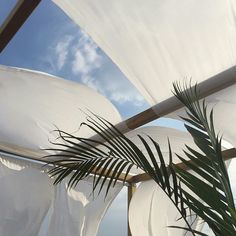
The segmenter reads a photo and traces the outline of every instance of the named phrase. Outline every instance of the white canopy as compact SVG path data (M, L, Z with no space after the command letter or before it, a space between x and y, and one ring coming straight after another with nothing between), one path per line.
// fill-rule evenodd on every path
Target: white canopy
M160 188L157 185L153 180L149 180L140 184L131 200L129 211L129 223L133 236L153 236L158 235L162 236L177 235L181 236L184 232L181 230L172 229L165 227L172 225L186 226L182 220L175 222L180 216L177 210ZM151 126L149 127L145 127L132 131L128 135L132 141L136 143L141 150L145 153L143 146L137 137L137 134L141 134L142 136L149 135L160 144L160 146L163 156L168 160L169 156L168 139L170 140L172 152L184 157L183 149L185 144L195 149L196 149L196 146L188 133L181 131L169 128ZM178 163L180 162L176 155L173 155L173 162Z
M236 10L236 2L233 0L206 0L202 1L196 0L182 0L181 3L177 0L118 0L53 0L67 15L92 37L92 38L105 53L110 57L126 76L138 89L150 104L154 104L166 99L172 95L172 82L186 78L199 82L204 80L235 65L236 63L236 26L235 18Z
M106 200L103 193L95 198L91 195L92 189L92 179L87 179L80 182L76 188L68 190L66 180L61 184L57 186L53 186L53 181L43 171L42 164L29 162L14 158L2 155L0 162L0 186L1 190L0 201L0 235L39 236L56 236L75 235L86 236L95 235L98 229L99 224L108 207L122 188L122 184L118 184L116 187L111 189ZM12 144L25 148L37 150L40 148L46 148L51 145L48 140L53 141L58 137L58 133L51 133L57 127L65 131L82 136L87 137L91 135L86 128L78 130L81 122L85 121L86 116L80 109L88 113L87 109L97 114L101 115L112 122L117 124L121 119L119 113L111 103L105 98L88 88L79 84L63 80L54 76L38 72L0 66L0 91L1 95L0 106L0 142L1 146Z
M89 137L93 133L85 128L79 129L81 123L86 120L86 112L92 111L96 114L101 116L115 124L122 120L116 108L106 98L89 88L74 82L69 81L44 73L15 68L0 66L0 91L1 95L0 104L0 125L1 129L0 136L0 143L8 143L32 149L46 148L52 145L48 141L54 141L58 136L58 132L51 132L57 128L61 130L84 137Z

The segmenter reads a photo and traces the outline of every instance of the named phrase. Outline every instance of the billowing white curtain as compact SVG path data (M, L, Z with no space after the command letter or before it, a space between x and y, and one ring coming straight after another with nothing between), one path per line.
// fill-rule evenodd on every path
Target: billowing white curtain
M185 232L179 229L171 229L166 226L186 226L183 220L176 221L180 216L180 215L172 203L153 180L149 181L146 181L140 184L133 197L132 197L129 209L129 222L132 234L135 236L154 236L158 235L163 236L182 236ZM169 155L168 138L170 141L172 152L184 157L183 149L185 144L196 149L191 137L188 133L174 129L154 126L150 127L143 127L135 130L128 133L128 136L142 151L145 154L144 148L141 142L137 137L137 133L144 137L148 135L152 137L160 146L164 158L168 161ZM173 155L173 160L176 164L180 162L177 157ZM153 145L149 142L150 146L155 154L157 155Z
M126 138L127 137L133 141L140 150L148 157L148 155L144 147L142 142L138 136L139 135L141 135L146 141L151 148L154 154L155 155L159 155L158 154L152 142L148 137L149 136L153 138L160 146L163 157L168 161L169 159L169 154L168 139L169 139L173 153L177 153L183 157L185 157L183 150L184 146L184 144L186 144L191 147L194 148L196 147L192 140L191 136L186 132L180 131L176 129L156 126L145 126L131 131L126 134ZM174 163L178 163L180 162L176 155L173 155L173 161ZM141 173L141 170L134 168L133 170L132 168L132 173Z
M202 1L196 0L182 0L181 3L177 0L104 0L53 0L60 8L84 30L90 35L93 39L121 70L126 76L138 89L150 104L155 104L171 96L172 82L177 80L190 79L199 82L204 80L235 65L236 61L236 23L235 19L236 9L236 2L233 0L206 0Z
M0 66L0 92L1 96L0 103L0 142L14 144L23 147L34 149L52 147L49 141L54 141L58 137L58 133L52 131L58 128L74 135L79 135L83 137L89 137L92 133L89 129L84 127L80 128L80 124L86 120L86 113L92 112L103 117L113 123L117 123L122 120L117 110L110 101L90 88L74 82L66 80L44 73L17 68L13 68L4 66Z
M1 95L0 104L0 146L16 145L22 150L27 149L36 151L40 148L54 147L49 141L55 141L59 134L51 132L57 128L76 135L87 137L92 134L88 129L80 128L80 123L86 120L86 112L91 111L115 124L121 120L119 113L108 100L91 89L73 82L67 81L48 74L16 68L11 68L4 66L0 66L0 91ZM43 171L42 164L23 161L15 157L3 156L0 161L0 235L7 236L64 236L68 235L89 236L96 235L99 224L108 207L122 188L122 184L113 187L106 198L104 198L104 191L97 197L92 197L91 179L85 179L75 188L67 190L67 180L55 187L52 180Z
M0 186L1 190L0 199L0 235L11 236L15 235L20 236L38 236L42 222L46 216L49 208L52 202L53 194L53 189L52 182L46 174L42 173L39 169L27 167L25 163L17 162L19 163L9 161L3 157L0 163Z
M53 211L51 218L49 222L49 228L47 236L55 235L56 236L74 235L87 236L91 236L96 235L100 222L107 209L115 197L120 191L123 185L120 183L113 188L111 188L106 198L105 197L105 191L98 195L98 190L92 195L92 178L85 181L81 181L75 188L71 189L67 189L67 181L65 181L54 189L55 193L52 207ZM105 183L105 187L107 186Z
M179 226L186 227L186 223L182 220L178 220L181 216L173 204L154 181L150 180L151 181L146 181L140 184L131 200L129 211L129 222L132 233L135 236L173 236L171 235L177 236L188 235L184 230L169 228L166 226ZM175 154L177 154L184 158L186 157L183 151L184 148L186 151L185 144L196 150L198 150L189 133L170 128L159 127L155 126L151 126L149 127L143 127L130 132L127 135L140 149L146 155L143 145L137 136L138 133L148 141L147 135L151 136L160 146L164 158L168 163L169 155L169 151L167 139L169 139L173 156L173 162L178 163L180 162ZM203 224L193 216L192 219L188 218L189 222L194 222L194 227L200 231L203 225ZM151 142L148 142L154 154L158 156ZM225 163L228 167L229 162Z
M132 198L130 205L129 212L129 221L133 236L172 236L170 235L179 236L183 236L184 231L179 229L168 228L168 226L185 226L185 222L182 220L178 220L180 217L180 215L175 207L171 201L167 197L163 191L158 186L154 181L150 180L151 181L146 181L140 184Z
M0 201L0 235L9 236L15 235L24 236L63 236L68 235L89 236L96 235L100 222L106 211L123 186L122 182L113 187L105 198L105 190L98 195L98 190L92 195L92 177L80 182L75 188L67 189L68 178L60 184L56 186L53 185L53 180L48 177L44 172L41 164L34 164L20 160L10 159L7 157L2 157L0 163L0 184L1 188Z

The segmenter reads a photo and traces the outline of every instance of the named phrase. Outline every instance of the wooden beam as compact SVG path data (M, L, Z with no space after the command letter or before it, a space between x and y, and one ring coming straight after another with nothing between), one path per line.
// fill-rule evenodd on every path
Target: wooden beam
M43 164L53 164L53 162L43 158L43 157L48 154L44 152L39 150L37 151L27 148L23 148L16 145L14 145L6 143L0 143L0 152L15 156L17 156L27 160L36 161L40 162ZM133 175L128 175L125 182L126 182L130 184L134 184L140 182L150 180L151 178L148 174L144 173L143 174ZM230 149L224 150L222 153L224 160L228 160L236 157L236 151L235 147ZM119 181L124 181L125 177L125 173L121 173L118 178ZM178 163L178 164L181 168L186 169L186 166L182 163ZM94 174L98 174L101 172L98 172L94 171ZM108 175L112 176L113 172L112 172ZM105 171L104 176L106 173Z
M148 174L144 173L142 174L136 175L134 176L130 179L129 180L130 182L135 183L146 181L151 179L151 178ZM229 149L222 151L222 155L225 161L229 160L230 159L236 158L236 148L232 148L230 149ZM181 168L185 170L187 170L188 169L186 165L183 163L178 163L177 165Z
M152 121L167 115L181 108L183 108L183 104L174 96L169 98L134 116L117 124L115 126L120 132L125 134L130 131L148 123ZM199 84L200 97L203 98L213 94L226 88L236 84L236 65L204 81ZM91 139L99 141L103 141L99 135L94 135Z
M7 154L13 157L19 157L27 160L36 161L42 163L42 165L45 164L53 164L53 161L47 160L49 159L43 158L49 153L47 153L44 151L38 150L38 151L27 148L25 148L15 145L7 143L2 143L1 141L0 146L0 152ZM123 173L121 173L118 177L117 179L123 182L125 179L125 182L130 183L130 179L134 176L132 175L127 175L127 176ZM91 173L96 174L100 174L101 172L102 171L97 171L95 170ZM112 176L113 172L111 172L110 171L109 176ZM103 174L105 176L107 172L106 170ZM64 166L62 165L61 165L62 167Z
M132 236L129 224L129 209L130 203L134 193L135 193L136 189L136 185L134 184L129 184L127 190L127 203L128 209L127 213L128 225L128 236Z
M10 13L0 28L0 52L4 51L3 50L14 36L20 28L28 18L41 1L42 0L18 0L17 4L15 6Z

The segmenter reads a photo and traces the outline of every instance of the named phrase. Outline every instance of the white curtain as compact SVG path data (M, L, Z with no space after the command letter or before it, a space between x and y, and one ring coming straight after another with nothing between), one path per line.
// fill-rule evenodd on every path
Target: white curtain
M0 92L1 96L0 103L0 142L13 144L27 148L35 149L52 147L49 141L54 141L58 137L58 133L52 131L58 128L74 135L78 135L84 137L90 137L93 133L88 128L84 127L80 128L80 124L86 120L86 112L91 111L98 115L100 115L114 124L121 121L121 116L117 110L110 101L90 88L74 82L66 80L44 73L17 68L13 68L4 66L0 66Z
M131 229L134 236L174 236L181 236L185 235L185 231L178 229L168 228L168 226L185 226L185 222L182 220L177 220L181 217L177 210L173 204L164 193L153 180L149 180L151 181L146 181L140 184L135 193L130 204L129 213L129 220Z
M6 147L9 143L11 147L15 145L21 149L27 148L34 151L40 148L54 147L49 141L55 141L59 133L52 133L54 129L58 128L67 132L84 137L91 136L91 132L84 128L79 129L81 122L86 121L86 112L91 111L115 124L122 120L116 109L106 98L92 90L80 84L64 80L48 74L16 68L11 68L4 66L0 66L0 91L1 95L0 104L0 144ZM16 158L2 157L0 164L0 236L64 236L68 235L89 236L96 235L99 224L109 205L122 188L121 184L112 189L104 200L104 191L96 198L91 197L91 179L83 180L75 189L66 190L66 181L55 187L47 175L42 172L42 165L23 161Z
M181 216L173 204L154 181L150 180L151 181L146 181L140 184L131 200L129 211L129 221L132 234L135 236L175 236L192 235L187 233L183 230L170 228L166 226L182 226L186 227L186 223L182 220L178 220ZM169 155L169 150L167 140L168 138L170 141L173 157L173 162L178 163L180 162L175 154L177 154L184 158L186 157L183 151L184 148L186 151L185 144L196 150L198 150L189 133L174 129L154 126L150 127L143 127L130 132L127 135L139 148L146 155L143 145L137 136L139 133L143 137L150 135L160 146L163 156L168 163ZM200 220L196 220L193 216L192 219L188 218L189 222L194 222L194 227L200 231L203 225ZM153 152L157 155L154 147L146 137L146 138ZM225 164L229 167L229 161Z
M79 183L76 188L67 189L67 185L68 179L56 186L53 185L53 180L48 177L47 174L42 172L43 167L39 164L34 164L19 160L10 160L6 157L2 157L0 164L0 186L1 190L0 199L0 235L9 236L17 235L18 236L65 236L69 235L78 236L91 236L96 235L100 222L106 211L123 186L120 182L113 189L112 187L105 199L105 190L99 196L97 191L92 195L92 178L89 178Z
M191 147L194 148L196 147L190 135L186 132L171 128L162 127L156 126L145 126L147 127L142 127L135 130L133 130L127 133L126 136L133 141L140 150L148 157L146 150L144 148L143 144L137 135L141 135L146 141L151 148L154 154L155 155L159 155L158 154L152 142L148 137L149 136L153 138L160 146L163 157L168 161L169 159L169 154L168 139L169 139L173 153L176 153L184 157L184 151L183 153L184 144L186 144ZM178 163L180 162L177 156L173 155L173 161L174 163ZM141 170L134 168L133 167L132 172L133 173L141 173Z
M182 236L186 231L168 228L167 226L185 226L185 222L182 220L176 221L180 216L173 204L165 195L163 192L153 180L147 181L140 184L133 197L132 197L129 209L129 222L132 234L135 236L172 236L170 235L178 236ZM168 163L169 155L168 140L169 138L173 154L173 160L176 164L180 162L174 153L178 154L184 158L185 156L183 150L185 144L195 149L196 147L188 133L183 131L176 130L176 129L153 126L151 127L143 127L135 130L128 133L128 136L142 151L145 154L144 148L141 142L137 137L137 133L144 137L148 135L152 137L160 146L163 156ZM154 153L157 154L153 145L149 142L148 142Z
M0 235L9 236L38 236L38 232L52 202L53 190L52 182L45 173L41 173L39 169L34 168L30 168L19 162L17 163L6 160L4 157L0 163L0 186L1 190L0 199Z
M91 236L96 235L100 222L107 209L115 197L120 191L122 187L122 184L118 184L115 188L111 188L106 198L105 197L105 190L99 196L97 191L92 195L92 178L80 182L75 189L67 189L67 181L65 181L61 184L56 187L55 188L54 202L52 207L53 211L49 224L49 228L47 236L55 235L56 236L74 235L87 236Z
M172 82L177 80L190 79L199 82L204 80L235 65L236 61L236 23L235 19L236 9L236 2L233 0L181 0L181 4L179 0L98 0L53 0L66 14L93 38L93 39L121 70L131 82L135 85L150 104L154 104L166 99L172 95Z

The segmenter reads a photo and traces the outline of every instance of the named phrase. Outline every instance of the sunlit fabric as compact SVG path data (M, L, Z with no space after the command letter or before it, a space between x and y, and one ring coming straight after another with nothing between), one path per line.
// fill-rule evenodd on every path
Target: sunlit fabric
M85 127L80 127L81 122L86 120L86 114L92 112L105 118L115 124L121 120L119 113L108 100L94 91L82 85L61 79L48 74L20 69L0 66L0 91L1 95L0 106L0 145L16 146L21 150L28 148L35 151L41 148L54 147L50 142L62 142L57 140L58 134L52 131L58 128L72 134L87 137L93 134ZM90 236L96 234L99 224L109 205L122 188L121 184L111 189L105 200L104 196L105 192L94 199L92 195L91 179L83 180L76 188L68 190L67 185L68 180L55 187L52 180L44 173L42 164L30 161L25 162L15 156L10 158L3 156L0 159L0 186L1 190L0 199L0 235L9 236L60 236L71 235Z
M53 212L49 221L49 228L47 236L61 236L70 235L89 236L96 235L100 222L107 209L111 203L120 191L123 186L121 183L117 185L113 188L111 188L106 198L105 197L105 191L98 195L98 190L92 195L92 179L89 179L85 181L80 181L76 188L67 189L66 181L56 187L55 188L55 192L53 206L52 205ZM105 187L107 186L105 183Z
M193 142L191 137L189 133L182 131L176 129L156 126L145 126L147 127L142 127L132 131L131 131L125 135L134 142L139 149L143 152L148 159L148 154L144 147L143 143L142 142L138 136L139 135L143 137L151 148L154 155L158 155L153 143L152 142L149 138L148 136L149 136L156 142L160 145L160 148L163 156L166 161L168 162L169 158L169 153L168 140L169 140L173 154L173 161L174 163L178 163L180 162L176 155L173 153L176 153L181 156L185 157L183 150L185 144L191 147L196 149L196 145ZM139 173L142 171L141 170L134 168L133 168L131 172L134 173Z
M61 236L70 235L87 236L96 235L100 222L106 211L123 186L120 182L113 188L111 188L105 199L105 191L98 195L98 190L92 195L92 177L82 181L74 188L67 189L68 178L57 186L53 186L53 180L48 177L43 171L42 165L9 158L5 157L1 157L0 168L0 185L1 189L0 200L1 201L0 208L0 235L35 236ZM105 189L107 185L105 182Z
M46 174L42 173L39 169L27 167L24 165L20 165L20 162L16 163L12 163L6 160L3 165L0 161L0 186L1 190L0 199L0 235L4 235L8 236L12 235L23 236L38 236L38 232L52 202L53 194L53 186L51 181ZM24 167L19 171L19 166ZM8 163L9 165L12 168L8 168ZM14 166L18 168L13 168Z
M185 232L184 230L169 228L166 226L179 226L186 227L186 223L182 220L178 220L180 216L177 210L158 185L152 180L142 182L132 198L129 209L129 222L132 234L136 236L153 236L157 235L164 236L182 236ZM174 129L154 126L149 127L143 127L129 133L128 136L142 151L146 156L147 154L143 145L137 136L138 133L148 141L148 136L152 137L160 146L163 156L168 163L169 157L168 138L170 142L174 163L180 163L180 161L176 155L177 154L184 158L187 158L182 149L186 150L185 145L187 145L196 150L198 150L197 146L194 143L189 133ZM194 217L192 219L188 218L189 222L194 222L194 227L201 231L202 223ZM154 154L157 155L154 147L149 140L150 146ZM229 162L226 163L228 168ZM191 235L190 233L185 235Z
M85 86L74 82L64 80L54 76L44 73L0 66L0 91L1 95L0 104L0 142L14 144L23 147L34 149L53 147L49 142L61 141L56 139L59 133L52 131L59 129L70 133L74 135L79 135L83 137L90 137L91 131L85 127L80 128L80 124L86 120L86 113L92 112L105 118L114 124L121 121L121 117L115 108L106 98Z
M176 0L118 0L103 0L99 1L95 0L53 0L60 8L84 30L89 34L92 38L120 69L126 76L138 89L150 104L155 104L171 96L172 82L190 78L194 81L200 82L233 66L236 64L236 26L235 28L236 2L233 0L207 0L203 1L193 0L182 0L181 3Z
M139 236L153 236L157 235L164 236L172 236L170 235L180 236L183 234L183 230L172 229L167 227L172 225L185 226L183 221L176 221L180 216L174 206L153 180L142 182L132 198L129 210L129 221L132 235ZM142 151L146 156L147 154L141 141L137 136L138 133L147 140L154 154L158 155L154 147L148 139L148 136L152 137L160 146L163 156L168 164L169 156L168 138L170 142L173 158L173 162L178 163L180 162L175 154L177 154L184 158L185 158L183 150L186 144L187 145L195 149L197 149L196 145L194 144L190 135L186 132L170 128L153 126L149 127L143 127L130 132L128 136Z
M158 185L152 180L141 183L133 196L130 204L129 213L129 221L132 233L132 235L139 236L173 236L182 236L184 235L189 236L193 234L187 232L185 230L170 228L167 226L175 226L186 227L186 224L183 219L180 219L180 215L179 213L173 204ZM192 215L192 219L188 218L189 221L193 223L197 223L196 218Z

